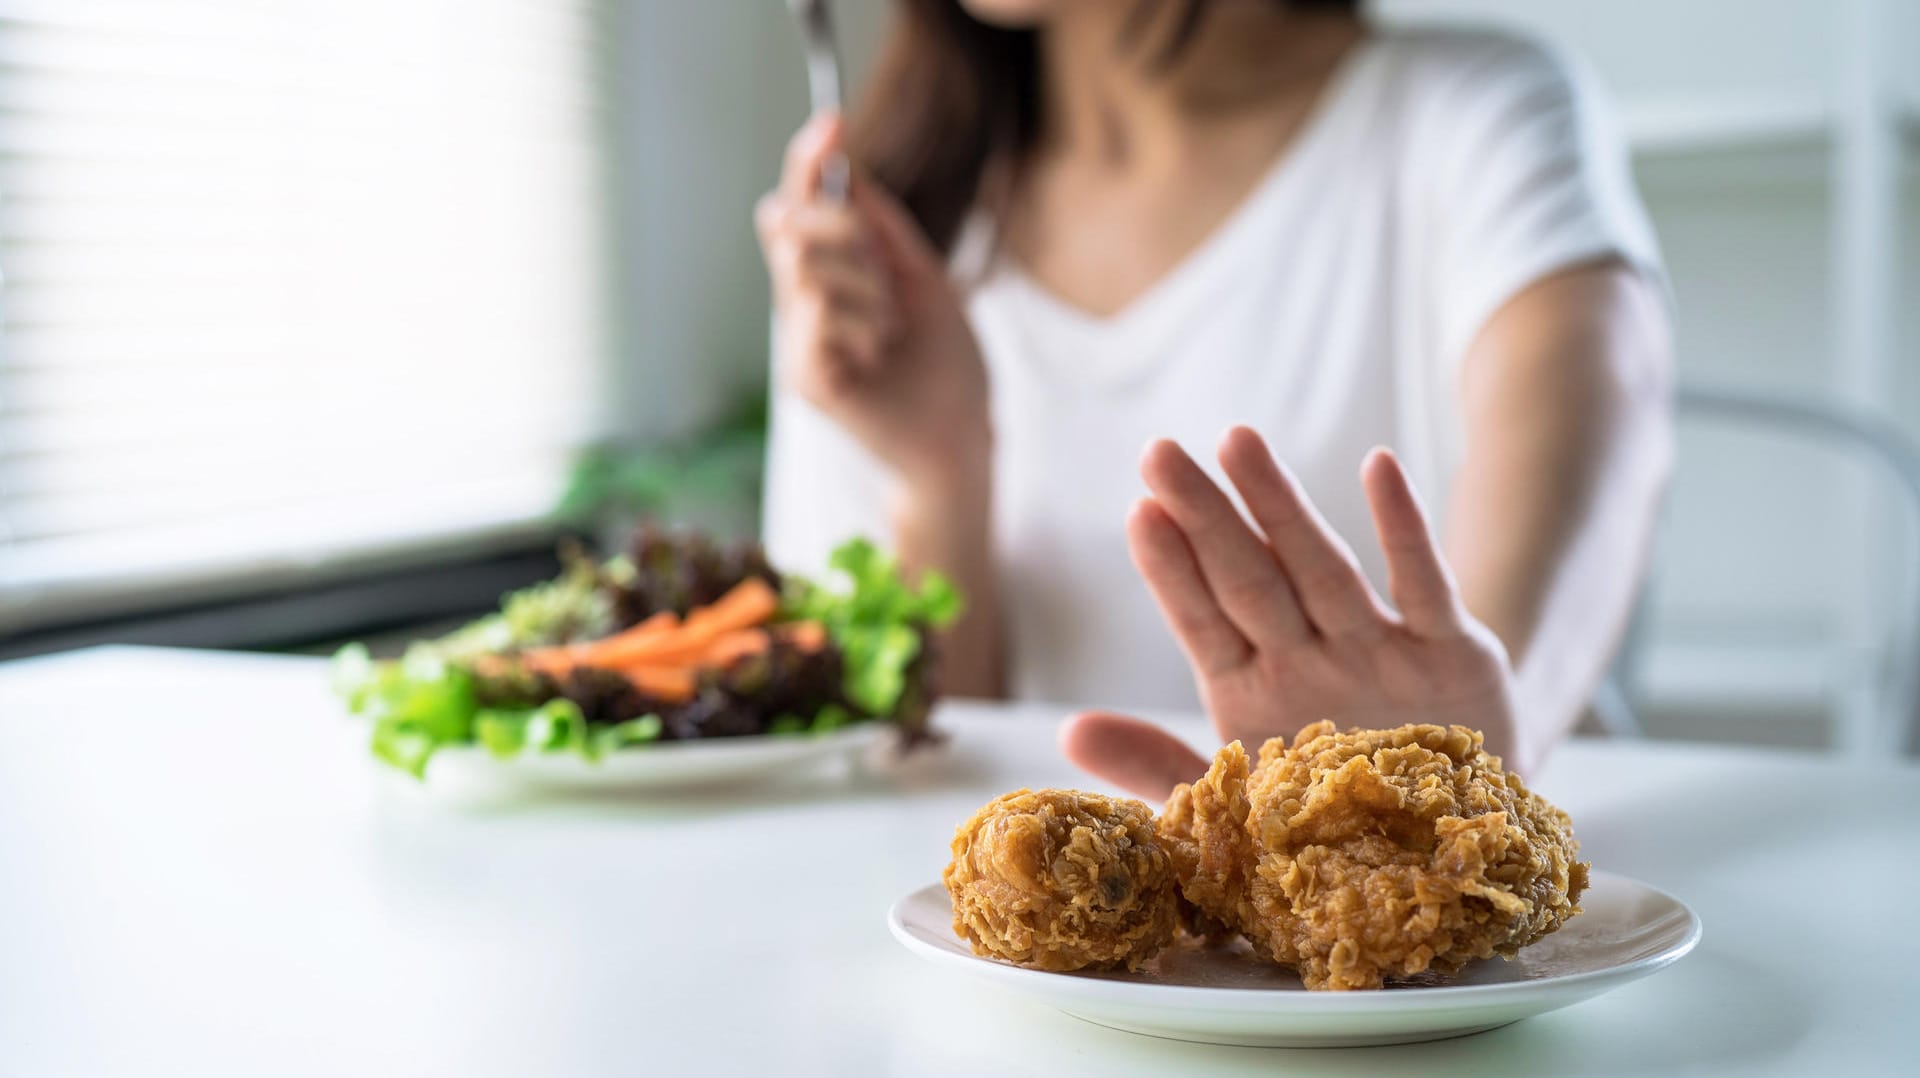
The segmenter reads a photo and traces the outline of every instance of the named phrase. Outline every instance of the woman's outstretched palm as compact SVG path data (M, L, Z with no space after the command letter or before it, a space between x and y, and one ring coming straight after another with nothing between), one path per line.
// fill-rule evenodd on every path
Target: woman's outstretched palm
M1153 496L1139 504L1127 525L1133 556L1192 666L1203 702L1223 740L1240 739L1251 747L1324 718L1345 726L1387 727L1415 721L1461 724L1506 735L1513 729L1509 661L1497 637L1466 612L1405 475L1391 453L1378 449L1363 464L1362 477L1389 568L1395 611L1376 597L1349 551L1253 431L1237 427L1224 438L1219 459L1255 521L1250 528L1226 496L1176 444L1161 441L1150 448L1141 467ZM1166 733L1135 720L1097 713L1077 716L1063 732L1063 747L1078 765L1146 797L1164 797L1173 784L1197 777L1205 762Z

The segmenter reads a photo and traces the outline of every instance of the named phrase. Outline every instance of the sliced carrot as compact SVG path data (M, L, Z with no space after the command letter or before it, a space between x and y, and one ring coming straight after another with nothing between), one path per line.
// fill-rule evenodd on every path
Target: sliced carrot
M661 612L620 633L583 643L525 650L518 657L519 661L530 669L547 673L562 673L577 666L588 665L599 666L614 665L624 661L627 653L644 643L675 632L679 627L679 618L671 612Z
M621 655L622 663L683 663L697 661L716 638L731 632L753 628L769 620L778 610L778 594L760 578L747 578L710 606L694 610L677 630L636 643Z
M697 684L697 672L694 668L678 667L632 666L618 671L639 690L648 694L670 702L680 702L692 698Z
M827 631L820 622L811 620L787 623L779 626L780 638L805 653L812 654L820 651L827 645Z
M771 645L771 636L765 631L757 628L733 631L714 638L700 656L700 665L722 667L744 657L765 652Z
M764 631L756 628L728 631L709 638L681 638L662 642L656 647L649 649L628 662L640 665L717 665L721 660L715 657L717 648L729 658L763 649L770 643Z
M532 672L559 676L572 669L575 663L561 652L524 653L519 660L524 667Z
M515 662L533 671L558 677L583 666L619 672L642 691L674 702L692 697L700 668L720 666L771 647L772 636L761 627L778 612L779 596L764 580L748 577L712 604L692 611L684 621L670 612L659 613L620 633L581 644L529 649L511 657L489 657L480 668ZM783 639L803 640L802 647L813 651L824 645L825 632L812 622L780 627Z
M683 629L679 617L670 611L663 611L646 619L630 629L587 645L587 650L596 664L620 664L630 661L654 642L672 636Z
M567 646L531 649L503 662L516 662L522 667L533 672L557 676L563 675L577 666L584 665L578 658L574 648Z
M779 596L766 581L758 577L747 577L713 603L689 614L685 632L713 635L733 630L754 627L769 620L778 612Z

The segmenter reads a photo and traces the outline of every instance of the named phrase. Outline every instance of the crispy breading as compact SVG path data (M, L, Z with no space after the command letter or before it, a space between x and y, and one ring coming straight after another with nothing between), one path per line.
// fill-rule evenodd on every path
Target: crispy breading
M1158 842L1151 810L1144 803L1070 790L1045 790L1008 793L984 806L957 830L943 880L953 901L955 933L970 942L975 952L1050 971L1138 966L1172 940L1176 923L1177 885L1167 850Z
M1567 815L1533 793L1483 750L1480 734L1461 726L1411 725L1389 730L1338 732L1325 721L1301 730L1290 747L1279 737L1266 743L1254 768L1238 741L1222 748L1205 777L1177 788L1158 823L1186 899L1206 914L1237 929L1273 960L1296 968L1310 989L1364 989L1427 972L1453 972L1472 959L1511 955L1573 917L1588 879Z

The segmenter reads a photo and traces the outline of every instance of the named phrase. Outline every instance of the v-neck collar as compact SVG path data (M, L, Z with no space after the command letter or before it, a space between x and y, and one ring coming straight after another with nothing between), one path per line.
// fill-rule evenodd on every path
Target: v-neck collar
M1002 254L992 276L1019 293L1023 301L1046 309L1050 315L1088 334L1104 337L1125 335L1143 323L1153 321L1162 310L1177 309L1191 292L1208 287L1214 264L1231 256L1260 231L1250 226L1287 190L1290 178L1302 169L1299 163L1313 155L1335 127L1330 119L1348 103L1352 83L1378 47L1378 32L1368 32L1338 62L1311 106L1299 131L1282 148L1257 181L1220 222L1194 247L1139 293L1111 314L1098 314L1061 297L1032 276L1018 260Z

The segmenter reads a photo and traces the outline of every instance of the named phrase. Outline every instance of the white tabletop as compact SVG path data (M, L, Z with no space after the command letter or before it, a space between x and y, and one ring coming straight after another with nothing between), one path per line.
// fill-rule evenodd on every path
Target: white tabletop
M1053 712L951 705L940 720L954 736L944 756L889 779L833 771L754 793L686 795L667 803L544 803L507 810L456 809L376 767L331 699L314 661L113 648L0 666L0 1075L452 1074L482 1076L641 1074L1375 1074L1417 1064L1419 1074L1911 1074L1919 1009L1920 768L1862 768L1807 754L1643 744L1578 742L1563 749L1535 785L1570 812L1591 861L1674 892L1704 918L1704 944L1673 968L1594 1001L1472 1038L1400 1048L1293 1051L1204 1047L1097 1028L916 960L888 937L883 915L895 898L938 877L953 826L988 797L1021 786L1089 784L1056 756Z

